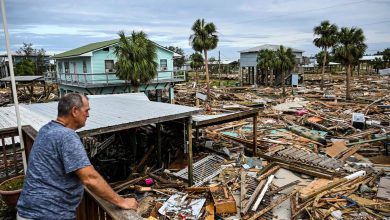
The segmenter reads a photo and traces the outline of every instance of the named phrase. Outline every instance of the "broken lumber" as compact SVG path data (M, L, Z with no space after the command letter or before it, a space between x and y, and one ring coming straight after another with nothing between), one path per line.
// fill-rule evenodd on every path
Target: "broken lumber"
M260 211L256 213L247 220L255 220L262 216L264 214L280 204L287 199L291 197L298 192L296 191L298 190L293 190L293 191L285 195L280 196L279 198L274 201L268 206Z
M228 187L219 185L220 186L212 187L210 188L210 192L212 196L214 203L215 209L218 214L232 213L236 213L237 211L236 202L233 196L230 191L229 192L227 188Z
M274 178L274 175L270 175L267 180L267 181L262 190L258 198L252 208L252 211L256 211L263 198L271 183Z
M260 192L260 191L265 184L266 182L267 181L264 180L260 181L260 182L251 196L248 202L244 208L244 209L241 210L241 214L244 215L247 213L252 204L255 200L257 197L257 196Z

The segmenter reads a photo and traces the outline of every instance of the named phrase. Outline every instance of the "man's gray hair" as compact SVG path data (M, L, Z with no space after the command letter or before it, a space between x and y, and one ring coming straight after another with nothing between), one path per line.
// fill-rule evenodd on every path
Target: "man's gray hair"
M85 97L88 101L88 97L81 94L75 93L68 93L59 100L58 107L58 117L65 116L69 115L70 114L73 107L81 108L83 105L83 99L81 98Z

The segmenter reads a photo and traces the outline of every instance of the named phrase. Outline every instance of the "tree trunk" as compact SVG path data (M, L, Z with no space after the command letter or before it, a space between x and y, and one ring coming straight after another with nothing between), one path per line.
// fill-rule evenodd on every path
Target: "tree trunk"
M132 83L132 81L130 81L130 87L129 92L132 93L136 93L140 91L138 91L139 89L139 85Z
M198 68L195 68L196 77L195 75L196 79L196 87L198 84L199 76L198 72Z
M270 86L273 87L273 78L274 72L272 68L270 71Z
M206 79L207 87L207 100L211 99L210 98L210 87L209 76L208 65L207 50L204 50L205 62Z
M320 88L321 86L321 91L323 90L324 86L324 76L325 72L326 58L327 47L324 47L323 53L324 51L323 63L322 70L321 79L321 83Z
M351 66L349 63L347 67L346 80L346 99L349 100L350 100L351 96L350 98L350 78L351 70Z
M268 69L265 73L265 80L264 85L267 86L268 86L268 79L269 71Z
M282 75L281 79L282 91L283 96L285 96L286 95L285 90L285 72L286 71L282 70Z

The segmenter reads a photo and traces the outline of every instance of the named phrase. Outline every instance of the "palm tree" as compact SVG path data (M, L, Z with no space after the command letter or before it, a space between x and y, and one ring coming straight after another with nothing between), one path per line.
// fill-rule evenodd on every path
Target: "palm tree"
M376 74L380 73L379 72L379 68L380 69L384 67L384 63L382 59L381 58L377 58L377 57L371 62L373 67L375 70Z
M208 99L210 96L210 87L209 78L208 65L207 50L211 50L216 48L218 43L218 38L216 30L216 26L211 22L210 23L206 23L204 19L197 19L193 25L192 28L193 34L191 34L189 38L190 44L195 51L202 52L204 53L204 58L206 74L207 92Z
M263 71L266 71L265 78L265 84L268 85L268 75L270 75L270 83L272 86L272 72L274 65L274 64L276 57L275 52L272 50L267 49L263 49L259 51L257 57L257 64L259 68Z
M346 99L350 99L350 84L351 68L353 64L356 64L363 55L367 47L365 43L365 37L362 29L355 27L349 28L343 27L338 34L338 43L334 46L333 51L335 59L342 64L347 67L346 80Z
M115 65L116 67L116 74L118 78L123 80L130 81L131 85L135 87L135 91L138 91L138 86L142 83L147 83L157 75L157 62L155 61L157 57L156 48L155 44L151 41L147 39L147 35L143 32L137 32L133 31L130 37L126 37L124 32L120 31L118 34L119 36L119 40L117 45L115 45L114 52L118 58L118 59Z
M201 54L196 52L196 53L191 54L190 57L191 62L190 63L190 67L196 71L196 82L198 85L198 79L199 79L198 75L198 71L203 65L203 58Z
M316 61L318 64L318 65L322 67L323 66L324 56L325 52L323 51L318 52L315 56L316 60ZM330 57L331 59L329 52L326 52L326 57L328 58L324 61L326 61L325 66L329 65L330 59L331 61Z
M383 57L383 61L385 62L385 68L387 68L388 64L390 61L390 48L386 48L382 53Z
M287 53L288 61L288 71L289 75L291 75L291 71L294 70L294 69L296 65L296 58L291 48L288 48L286 52Z
M329 21L325 20L326 21L322 21L320 25L315 27L314 28L313 30L314 34L319 36L320 37L314 39L313 42L317 47L321 48L324 53L322 65L321 84L321 90L323 90L324 84L324 77L327 54L328 54L327 51L329 48L334 46L334 45L337 41L337 33L338 29L337 25L333 24L330 24Z
M279 49L276 51L276 55L278 59L277 65L278 63L279 67L280 72L281 70L282 75L281 80L282 86L283 96L285 96L285 88L286 72L291 72L295 65L295 57L293 53L291 48L289 48L285 49L284 46L281 45Z

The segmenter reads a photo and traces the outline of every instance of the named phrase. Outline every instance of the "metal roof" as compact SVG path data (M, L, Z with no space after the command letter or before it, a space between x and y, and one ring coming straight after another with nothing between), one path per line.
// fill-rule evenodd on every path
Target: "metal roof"
M90 108L90 116L87 121L86 126L76 131L82 136L93 135L110 132L157 123L189 117L200 112L202 109L171 104L148 101L139 94L119 94L117 95L107 95L89 96ZM27 105L20 105L20 112L22 120L22 125L30 125L38 131L42 126L51 120L57 119L57 108L58 102L51 102L49 103L39 103ZM17 127L14 107L4 107L0 109L0 129L13 127Z
M91 43L77 48L55 55L50 58L55 59L67 58L72 57L79 56L86 53L104 48L110 46L117 44L119 41L119 39L115 39L113 40L103 41L99 42ZM152 41L150 41L158 47L162 49L172 53L175 55L175 52L168 49Z
M280 48L281 45L265 44L264 45L258 46L251 48L240 51L238 52L243 53L258 52L259 50L266 49L275 51ZM287 48L291 48L293 52L303 52L305 51L289 47L285 47Z
M382 59L383 61L383 55L366 55L359 59L361 61L372 61L376 59L376 58L378 59Z
M34 76L35 75L32 75L28 76L15 76L15 81L18 82L22 82L37 81L44 80L42 75ZM6 82L10 82L11 79L9 75L8 77L7 77L0 79L0 81Z
M193 127L198 128L221 124L233 121L237 121L243 119L256 116L258 115L259 109L252 109L250 110L224 114L214 115L197 115L193 117Z
M211 115L197 115L193 116L193 121L194 123L206 121L212 119L220 118L225 116L228 115L233 114L231 113L221 113L223 114Z

